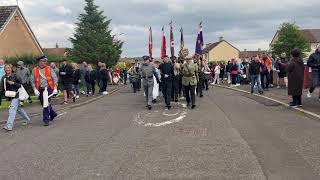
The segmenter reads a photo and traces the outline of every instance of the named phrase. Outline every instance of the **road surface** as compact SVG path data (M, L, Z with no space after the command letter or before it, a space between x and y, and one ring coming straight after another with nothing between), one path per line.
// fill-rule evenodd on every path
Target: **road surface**
M0 179L7 180L15 179L30 180L58 180L62 179L71 180L105 179L110 180L210 180L314 180L320 179L320 122L306 117L275 103L233 91L215 87L206 92L204 98L197 100L197 108L193 110L187 109L184 102L174 104L173 109L169 111L165 110L162 99L151 111L146 110L142 93L133 94L128 86L117 92L90 104L60 113L60 117L50 127L43 127L39 117L33 119L33 123L25 127L17 125L14 131L7 133L0 131Z

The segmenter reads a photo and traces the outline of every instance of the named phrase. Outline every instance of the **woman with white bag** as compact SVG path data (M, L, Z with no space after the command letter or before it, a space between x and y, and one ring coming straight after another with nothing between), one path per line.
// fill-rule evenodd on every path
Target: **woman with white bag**
M20 97L19 93L20 91L22 95L23 93L23 99L28 98L28 96L23 88L22 84L21 86L21 81L17 76L13 74L13 67L10 63L4 66L5 72L5 76L2 77L0 87L0 106L1 104L2 97L8 98L6 99L11 102L9 109L9 113L6 126L2 128L8 131L12 131L15 118L17 111L24 119L24 121L23 125L27 125L30 121L30 119L26 113L23 109L20 104Z

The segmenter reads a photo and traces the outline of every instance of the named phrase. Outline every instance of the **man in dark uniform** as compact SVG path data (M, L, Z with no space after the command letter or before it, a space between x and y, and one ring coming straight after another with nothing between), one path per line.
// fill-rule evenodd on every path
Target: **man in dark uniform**
M171 109L171 104L170 106L171 98L172 86L173 82L174 72L173 66L171 63L169 58L167 57L164 58L164 63L159 66L159 69L161 73L162 91L164 96L166 107L169 109Z

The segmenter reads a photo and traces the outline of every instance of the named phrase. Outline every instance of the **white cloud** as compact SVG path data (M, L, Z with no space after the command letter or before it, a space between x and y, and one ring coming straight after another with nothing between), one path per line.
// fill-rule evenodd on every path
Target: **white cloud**
M58 12L58 15L69 15L73 12L71 10L63 6L59 6L54 9L57 14Z

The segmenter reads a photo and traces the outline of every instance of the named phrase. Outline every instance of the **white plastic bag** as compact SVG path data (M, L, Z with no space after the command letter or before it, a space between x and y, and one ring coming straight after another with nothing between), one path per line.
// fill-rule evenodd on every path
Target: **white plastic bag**
M29 97L28 93L27 92L23 86L21 84L21 86L18 90L19 96L19 100L24 101L28 99Z
M47 88L47 86L43 92L43 107L45 108L49 106L49 97Z

